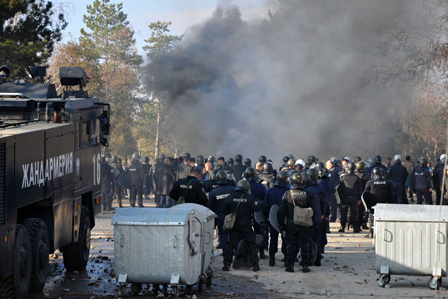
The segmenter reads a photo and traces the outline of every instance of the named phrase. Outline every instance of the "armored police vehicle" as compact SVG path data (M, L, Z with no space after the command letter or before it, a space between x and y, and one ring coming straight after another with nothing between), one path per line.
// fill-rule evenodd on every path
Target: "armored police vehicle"
M79 67L62 67L58 73L64 90L58 97L54 84L42 83L24 83L6 82L10 70L5 66L0 68L0 268L0 298L25 298L29 292L38 292L42 290L46 281L49 265L49 254L58 249L62 252L65 268L69 271L85 269L88 261L90 246L90 232L95 224L95 216L101 212L101 145L108 146L105 136L109 134L109 125L110 113L109 105L89 96L82 88L86 86L88 78L84 70ZM28 67L27 73L31 78L38 74L45 76L45 70ZM75 91L73 86L80 86Z

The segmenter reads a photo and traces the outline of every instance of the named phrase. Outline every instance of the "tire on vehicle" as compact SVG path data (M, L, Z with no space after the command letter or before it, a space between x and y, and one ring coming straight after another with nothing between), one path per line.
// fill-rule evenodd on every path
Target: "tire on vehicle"
M86 266L88 262L90 249L90 234L91 236L90 227L91 229L89 213L88 207L82 206L81 211L80 223L79 232L78 242L72 243L62 248L64 265L67 271L81 270L85 270Z
M22 223L27 229L30 235L31 247L32 258L30 289L29 291L33 293L42 291L45 285L48 274L49 268L49 236L46 224L42 219L36 218L28 218Z
M31 278L31 269L32 265L31 260L31 243L29 234L27 228L21 225L16 225L16 234L14 247L12 275L5 279L0 280L0 299L21 299L26 298L29 290Z

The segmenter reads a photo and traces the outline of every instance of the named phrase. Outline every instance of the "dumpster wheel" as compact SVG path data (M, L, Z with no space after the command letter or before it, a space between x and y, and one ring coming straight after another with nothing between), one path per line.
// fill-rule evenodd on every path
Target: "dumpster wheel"
M379 286L384 288L385 287L387 283L389 283L391 279L390 275L380 275L379 280L378 282Z
M138 283L132 283L131 286L131 291L135 294L139 294L142 290L142 284Z
M437 278L433 277L429 279L428 284L429 288L433 290L438 290L440 286L442 281L441 282L441 278Z
M172 289L173 289L173 293L175 297L179 297L179 287L177 286L173 286Z
M212 283L212 277L210 276L208 276L205 281L205 283L207 287L211 287Z
M121 286L120 284L119 290L119 294L120 296L124 296L126 292L126 284L122 284Z

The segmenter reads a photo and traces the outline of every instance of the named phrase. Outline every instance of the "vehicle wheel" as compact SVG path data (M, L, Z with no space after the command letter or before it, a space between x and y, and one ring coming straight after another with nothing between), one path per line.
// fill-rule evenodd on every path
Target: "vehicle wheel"
M175 297L179 297L179 287L177 286L173 286L172 289L173 289L173 293Z
M80 223L79 234L78 242L73 243L66 246L62 248L64 264L67 271L81 270L85 270L88 261L90 249L90 235L91 237L89 211L86 206L82 206L81 211Z
M428 282L428 285L430 289L434 290L438 290L440 285L440 283L439 279L434 278L430 278Z
M31 243L29 233L25 226L17 225L16 228L16 233L13 256L13 274L8 278L0 280L0 298L8 299L13 298L21 299L26 298L29 290L31 278L32 258Z
M192 285L187 285L186 288L186 293L187 295L191 295L192 293Z
M124 285L120 285L119 290L119 296L124 296L126 292L126 284L122 284Z
M212 283L212 278L211 276L207 277L206 281L205 282L205 283L207 287L211 287Z
M153 287L152 292L157 294L159 290L160 286L159 284L153 284Z
M136 283L132 283L131 286L131 291L135 294L139 294L142 290L142 284Z
M379 280L378 282L380 287L385 287L386 284L390 282L390 275L380 275Z
M47 228L45 223L42 219L36 218L29 218L24 221L23 224L28 230L30 236L32 252L32 268L31 273L30 292L40 292L44 288L48 274L49 266L49 237Z
M203 289L204 282L201 278L198 282L198 292L201 293Z

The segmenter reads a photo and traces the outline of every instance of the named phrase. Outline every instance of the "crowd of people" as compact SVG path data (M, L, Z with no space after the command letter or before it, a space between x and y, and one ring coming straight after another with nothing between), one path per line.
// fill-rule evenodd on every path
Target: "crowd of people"
M124 168L119 157L106 153L102 166L103 210L113 210L111 203L115 196L119 208L123 207L122 199L129 189L130 207L143 207L143 199L154 193L156 208L168 208L175 204L194 203L206 206L216 213L219 242L218 246L223 252L223 271L229 271L240 240L246 240L248 255L255 271L260 271L259 258L267 258L265 251L269 254L269 266L275 266L279 236L282 240L281 250L286 271L294 273L294 264L298 262L297 256L300 249L302 272L310 272L309 266L321 266L330 222L340 222L339 232L345 232L351 229L356 233L368 228L368 215L374 212L373 207L378 203L407 204L414 201L413 196L415 191L417 204L433 204L432 191L436 196L435 204L448 204L447 186L444 176L448 171L445 165L447 155L442 155L435 166L431 168L426 158L419 158L415 167L408 155L403 162L401 156L396 155L384 165L379 155L364 162L360 157L345 157L340 160L334 157L324 163L312 155L305 159L296 159L291 155L283 157L283 162L277 171L272 161L261 155L253 167L251 160L240 155L227 159L210 156L206 159L201 155L194 158L188 153L176 159L162 155L157 156L154 165L149 164L149 159L135 155L128 167ZM256 234L263 236L263 243L256 244ZM266 221L256 221L256 213L261 214ZM229 226L227 215L233 215L233 225ZM273 216L271 211L275 205L279 211ZM314 254L315 258L311 260L312 248L316 248Z

